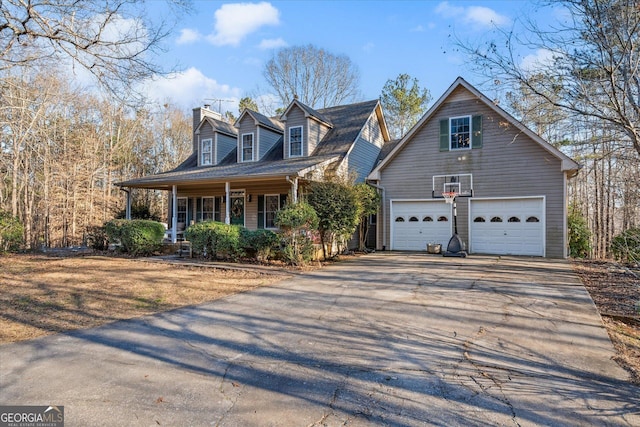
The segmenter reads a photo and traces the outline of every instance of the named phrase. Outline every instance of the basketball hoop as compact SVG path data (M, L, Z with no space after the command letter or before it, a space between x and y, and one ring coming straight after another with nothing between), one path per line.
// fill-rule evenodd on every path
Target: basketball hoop
M454 192L442 192L442 195L445 200L445 202L449 204L453 204L454 200L457 195L457 192L453 191Z

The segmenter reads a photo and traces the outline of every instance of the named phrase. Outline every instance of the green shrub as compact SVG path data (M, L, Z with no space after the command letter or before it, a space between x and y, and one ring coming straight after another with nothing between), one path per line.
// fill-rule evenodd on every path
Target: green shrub
M86 236L87 246L93 249L103 251L108 249L108 244L109 242L105 227L103 226L93 226L87 228L86 232Z
M110 243L120 242L122 250L135 256L150 254L160 249L165 230L162 224L154 221L146 220L128 220L116 219L105 223L105 231Z
M187 228L185 232L185 238L191 242L193 252L206 258L219 257L236 259L244 255L244 251L241 242L241 231L242 227L235 225L230 225L214 221L205 221L193 225Z
M142 203L134 203L131 207L131 219L143 219L155 221L159 221L161 220L160 216L151 212L151 208L149 206ZM126 209L123 209L116 214L116 219L126 219Z
M0 252L14 251L18 250L23 243L24 229L18 218L14 217L7 212L0 211Z
M253 231L243 228L241 231L241 245L244 249L245 253L253 255L257 260L266 260L272 257L272 255L277 248L280 240L277 234L269 230L261 229Z
M623 262L631 264L640 264L640 228L631 228L616 236L612 240L611 248L615 258Z
M302 265L312 260L314 254L313 243L310 237L312 231L317 229L318 223L318 217L314 209L307 202L301 201L295 204L291 203L288 204L276 214L275 224L281 229L281 234L285 245L281 252L285 262L294 265Z
M591 251L590 239L591 234L586 221L579 209L573 205L569 208L568 222L569 248L570 256L574 258L584 258L588 257Z
M362 210L362 206L354 187L346 184L335 182L312 182L307 197L309 203L316 212L319 219L318 228L323 248L324 259L333 255L331 252L335 241L340 245L344 245L356 230Z

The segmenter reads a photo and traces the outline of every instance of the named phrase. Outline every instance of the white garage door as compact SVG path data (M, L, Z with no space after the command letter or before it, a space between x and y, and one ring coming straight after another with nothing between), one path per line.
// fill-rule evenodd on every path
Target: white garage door
M452 212L451 205L447 204L442 200L428 201L391 201L391 250L406 250L425 251L428 243L440 243L445 248L452 234Z
M470 200L470 250L475 253L544 256L545 231L544 218L544 198L540 197L530 198L478 200Z

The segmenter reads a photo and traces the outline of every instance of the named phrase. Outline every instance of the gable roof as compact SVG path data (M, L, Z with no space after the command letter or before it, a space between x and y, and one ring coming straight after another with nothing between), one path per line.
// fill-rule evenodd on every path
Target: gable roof
M270 118L250 109L245 109L240 116L235 122L234 127L238 128L240 122L245 115L249 115L253 119L256 126L260 125L264 127L269 128L277 132L281 133L285 130L283 124L275 119Z
M198 133L205 122L210 124L214 131L220 132L233 137L237 137L237 131L233 126L228 123L221 121L209 116L204 116L200 123L194 132Z
M324 116L324 115L308 106L296 99L294 99L280 117L283 122L287 120L286 116L294 106L298 106L304 113L306 118L312 118L328 126L329 127L333 127L333 125L329 119Z
M329 131L318 145L312 154L314 156L331 154L346 155L353 144L359 136L364 126L373 112L377 114L383 134L383 140L388 141L389 137L382 113L381 107L377 99L358 103L340 106L331 107L320 110L320 113L334 124L334 127Z
M580 165L572 159L550 144L492 101L461 77L458 77L448 89L424 115L409 131L369 175L368 179L372 180L376 180L380 179L380 171L386 167L422 127L425 123L429 121L451 94L461 86L470 92L477 98L496 113L531 139L562 162L562 171L576 172L580 169Z
M195 152L174 170L158 174L116 183L119 187L129 187L161 189L170 189L172 185L182 185L212 183L222 183L228 181L245 181L253 179L266 179L290 175L303 177L309 172L339 161L345 157L354 145L372 113L377 115L385 142L389 141L388 133L379 100L358 103L324 109L317 113L334 123L334 127L328 131L311 156L283 159L283 138L282 134L276 143L259 161L242 163L237 163L237 146L217 165L197 167L197 154ZM246 113L255 120L266 120L273 123L271 119L250 110L244 110L241 119ZM237 128L240 119L236 123Z

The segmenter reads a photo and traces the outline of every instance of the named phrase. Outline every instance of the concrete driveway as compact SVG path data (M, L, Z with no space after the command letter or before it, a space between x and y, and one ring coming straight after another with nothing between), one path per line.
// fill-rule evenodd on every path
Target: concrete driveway
M0 347L0 404L65 405L66 426L218 426L457 425L640 425L640 389L626 382L627 374L612 361L613 349L593 303L566 261L479 256L460 259L419 254L385 253L365 256L292 278L278 284L203 305L70 334L58 335Z

